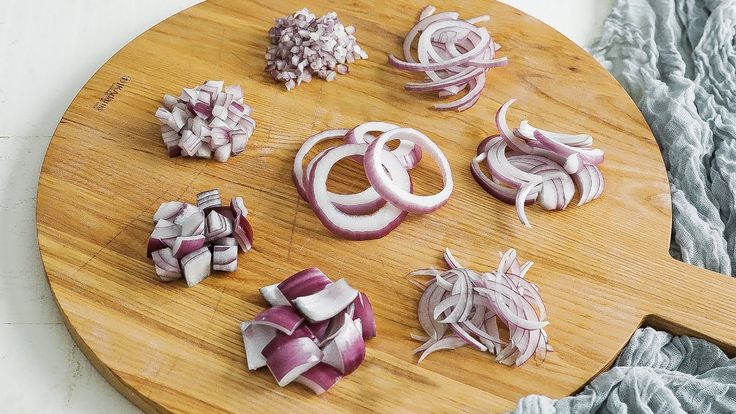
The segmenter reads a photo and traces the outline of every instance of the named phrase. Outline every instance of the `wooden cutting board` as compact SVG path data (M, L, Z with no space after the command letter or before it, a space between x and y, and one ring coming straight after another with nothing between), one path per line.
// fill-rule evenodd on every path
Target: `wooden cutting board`
M431 111L437 97L406 94L401 85L418 77L387 66L387 53L399 53L401 40L426 3L418 0L402 0L380 5L367 1L251 1L219 0L197 5L155 26L122 49L89 80L66 112L51 142L41 174L37 204L39 245L49 282L72 336L102 374L121 392L147 412L497 412L510 409L520 397L536 392L557 398L572 394L610 364L638 326L646 324L712 339L731 352L736 341L736 280L674 261L668 254L671 220L669 187L660 152L641 114L618 83L582 49L547 25L498 2L436 2L439 10L458 10L463 17L491 14L489 26L511 65L490 71L488 84L477 106L463 113ZM326 128L350 127L367 120L382 120L420 129L442 146L450 161L457 186L448 205L431 215L409 217L397 230L381 240L354 243L331 236L297 194L291 182L291 160L305 138ZM481 269L497 264L497 252L511 246L536 264L528 277L538 285L550 311L549 339L555 350L542 365L531 363L517 369L500 365L488 355L468 348L435 354L417 366L409 333L419 331L415 313L419 292L407 282L406 273L420 267L442 266L441 250L449 246L460 261ZM319 398L297 384L280 389L267 371L248 372L238 324L265 308L257 289L312 265L334 278L345 278L372 298L380 335L368 343L368 356L360 369ZM592 133L606 154L604 195L600 200L560 212L545 212L534 206L527 208L533 228L523 228L511 207L491 198L472 179L468 166L479 140L495 131L493 115L500 104L512 97L519 99L509 115L513 124L525 117L543 128ZM162 201L195 199L196 192L218 187L226 198L242 194L249 208L256 238L254 251L240 257L237 273L212 276L196 287L158 281L144 251L153 213ZM242 85L259 125L244 154L224 163L166 157L154 113L164 93L177 93L210 78ZM344 23L356 25L358 40L371 57L350 66L350 74L330 83L318 80L288 92L262 71L268 31L274 19L307 6L318 15L335 9ZM357 190L365 181L360 170L346 163L333 174L335 188ZM438 188L435 168L427 161L412 174L418 191L426 194Z

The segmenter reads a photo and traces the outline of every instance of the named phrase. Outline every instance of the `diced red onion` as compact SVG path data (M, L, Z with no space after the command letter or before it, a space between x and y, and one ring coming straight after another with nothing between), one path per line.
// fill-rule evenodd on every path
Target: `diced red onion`
M333 282L317 268L307 268L291 276L280 283L277 287L284 297L290 301L299 297L312 295L321 291Z
M291 336L304 320L304 317L300 316L291 306L273 306L256 315L252 323L254 325L262 325L269 326L282 332L287 335Z
M363 339L369 339L376 336L376 323L371 303L368 298L364 293L359 293L353 303L354 305L354 311L353 318L361 321Z
M178 259L182 259L185 256L203 247L205 242L205 237L202 235L198 235L194 236L181 236L176 238L172 249L174 257Z
M227 161L231 155L242 153L255 128L255 121L250 117L251 109L243 101L242 89L238 86L228 86L223 88L224 81L208 81L203 85L199 85L194 88L185 88L179 98L164 94L163 107L158 108L155 115L163 125L161 129L162 139L170 157L182 155L203 158L212 158L221 162Z
M212 255L208 247L204 246L199 249L192 252L181 258L181 264L184 276L189 287L191 287L197 284L209 276L210 272Z
M237 270L237 261L238 249L237 245L231 246L217 245L213 246L212 267L213 270L218 271L233 272Z
M174 256L172 250L169 248L162 248L162 249L152 252L152 259L154 263L156 272L160 279L165 282L176 280L181 278L182 274L179 262Z
M335 337L322 348L323 354L323 358L322 362L334 367L344 375L350 374L358 367L365 357L365 343L360 328L360 320L353 321L349 314L344 315L345 321Z
M367 54L359 46L354 35L356 29L352 26L345 27L339 20L335 12L328 13L318 19L305 8L287 17L276 19L276 25L269 30L270 45L265 55L266 61L266 70L279 82L284 82L289 91L302 82L310 82L313 75L329 81L336 80L337 73L345 74L349 71L347 63L352 63L357 59L367 59Z
M261 287L260 292L263 297L270 305L275 306L291 306L290 302L283 294L276 284Z

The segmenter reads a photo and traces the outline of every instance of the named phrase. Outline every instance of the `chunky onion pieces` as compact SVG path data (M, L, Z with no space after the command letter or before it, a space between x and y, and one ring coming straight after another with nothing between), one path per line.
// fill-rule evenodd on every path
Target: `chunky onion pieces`
M598 167L604 160L604 154L602 150L591 147L593 140L590 135L582 134L576 135L546 131L531 126L528 121L522 121L518 128L512 129L507 125L506 112L515 100L509 100L496 113L496 124L499 135L491 136L482 141L478 147L477 155L471 162L471 172L476 181L489 193L503 202L515 205L518 217L525 226L531 227L524 209L525 204L537 203L546 210L561 210L566 208L573 198L576 185L580 194L578 207L600 197L604 188L603 177ZM490 179L483 171L480 166L485 160L491 173Z
M421 354L419 358L420 363L433 352L457 348L469 345L483 352L487 351L496 356L496 360L502 364L521 366L536 354L542 361L551 349L544 327L548 325L546 309L536 286L524 278L533 262L520 263L513 248L502 254L497 269L485 272L478 272L462 267L449 251L445 250L444 258L450 270L442 271L433 268L416 270L410 274L414 277L411 281L423 291L418 304L418 318L425 335L410 335L413 339L424 343L413 351Z
M479 99L486 82L486 73L491 68L508 65L507 57L497 58L496 53L500 48L499 44L495 43L488 31L476 24L490 20L489 16L480 16L466 20L460 19L459 14L455 12L443 12L435 14L436 8L428 5L421 13L419 21L407 34L403 43L404 61L391 54L388 63L401 70L425 72L425 81L406 83L405 90L415 92L436 92L441 97L454 96L467 88L467 93L454 101L435 105L434 109L463 111L473 106ZM417 36L416 54L412 54L412 46Z
M176 201L162 203L152 218L156 226L148 239L147 255L152 258L156 272L160 279L165 282L176 280L184 277L188 286L192 287L208 277L211 271L233 272L237 270L237 257L239 248L246 253L252 248L253 232L247 217L248 211L241 197L232 198L229 206L223 206L218 189L198 193L197 198L197 205Z
M262 296L272 306L248 321L243 322L241 326L248 367L251 371L267 366L281 388L296 381L320 395L332 386L343 376L355 371L364 359L366 351L365 340L376 337L376 326L372 307L366 295L354 289L343 279L333 282L317 268L308 268L293 275L278 284L270 285L261 289Z
M337 74L348 74L348 65L358 59L367 59L368 55L358 44L354 35L355 30L353 26L344 27L334 11L317 18L305 8L287 17L276 19L275 24L269 31L270 45L265 55L266 69L276 81L284 82L287 89L291 90L302 82L310 82L314 76L330 81L336 80Z
M213 158L221 163L227 161L231 155L237 155L243 152L256 126L256 121L250 116L253 109L244 102L242 89L239 85L224 86L224 81L210 81L192 88L185 88L178 98L171 95L164 95L163 106L158 108L155 115L162 124L161 129L162 139L170 157L183 156L206 158Z
M341 129L323 131L307 139L295 156L293 168L293 179L298 192L304 200L308 202L325 227L337 235L352 240L364 240L381 238L389 233L401 223L408 213L425 214L435 211L446 204L452 192L453 184L449 162L439 147L429 138L419 131L383 122L369 122L357 126L351 130ZM327 189L327 178L333 166L346 157L362 164L371 186L362 192L353 194L334 194ZM412 183L408 171L419 163L423 154L429 155L439 167L444 185L440 192L429 196L420 196L412 193ZM310 150L319 143L331 139L342 140L341 144L327 149L316 155L305 168L302 162ZM400 143L396 149L390 151L386 144L397 139Z

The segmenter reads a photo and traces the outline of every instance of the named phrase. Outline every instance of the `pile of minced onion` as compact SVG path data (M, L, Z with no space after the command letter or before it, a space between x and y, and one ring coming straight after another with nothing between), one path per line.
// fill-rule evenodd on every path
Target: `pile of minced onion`
M323 224L333 233L350 240L365 240L381 238L389 233L401 223L408 213L425 214L433 212L446 204L452 192L453 184L449 162L439 147L429 138L419 131L384 122L367 122L350 129L326 130L307 139L295 156L293 168L293 179L298 192L304 200L308 202ZM338 194L330 192L327 188L328 175L335 164L346 157L362 164L371 186L362 192L353 194ZM414 168L420 161L423 153L432 157L440 169L444 186L440 192L429 196L421 196L412 193L412 182L407 170ZM305 168L303 164L304 158L316 144L331 139L339 139L342 144L326 149L315 156ZM396 149L390 151L386 144L397 139L400 143Z
M223 206L218 189L214 189L197 194L197 205L176 201L162 203L152 218L156 226L148 240L147 255L152 258L157 275L164 282L174 281L184 277L188 286L192 287L208 277L211 271L233 272L237 270L238 248L245 252L251 250L253 239L253 230L247 218L248 211L241 197L232 198L229 206Z
M305 8L287 17L276 19L276 25L269 30L270 45L265 55L266 61L266 69L276 81L283 82L289 91L303 82L310 82L314 76L330 81L336 80L338 74L348 74L348 65L358 59L367 59L368 55L356 42L354 26L344 26L337 17L335 11L318 18Z
M256 126L255 120L251 116L252 108L244 102L242 88L238 85L224 86L224 81L209 80L202 85L184 89L178 98L171 95L164 95L162 107L158 108L155 115L162 124L161 129L162 139L170 157L183 156L203 158L213 158L221 163L227 161L231 155L237 155L243 152Z
M511 130L506 120L506 113L515 100L509 100L496 113L496 124L499 134L485 139L478 145L477 156L471 161L471 171L474 178L485 190L498 199L509 204L515 204L518 217L525 226L531 227L524 209L525 204L537 203L546 210L561 210L566 208L575 194L576 185L580 194L578 207L600 197L604 188L603 177L598 167L604 160L604 151L592 147L593 138L586 134L570 134L547 131L533 127L528 121L522 121L518 128ZM490 178L482 171L480 165L484 160L487 164L491 174Z
M426 76L424 81L407 83L404 89L414 92L437 92L440 97L454 96L465 89L469 90L465 95L453 101L435 105L434 109L463 111L473 106L479 99L486 82L486 72L491 68L508 65L507 57L496 58L496 52L500 49L500 45L494 42L486 28L476 26L477 23L488 21L490 17L485 15L465 20L459 18L459 14L455 12L443 12L435 14L436 8L428 5L421 13L418 23L407 33L403 43L404 61L391 54L388 63L401 70L424 72ZM412 54L412 46L417 36L416 55Z
M532 266L532 262L519 263L514 248L502 254L497 269L486 272L478 272L462 267L449 251L445 250L444 258L450 270L442 271L433 268L416 270L410 275L424 278L411 281L423 291L418 304L418 319L426 335L411 335L412 339L424 342L413 353L423 352L419 359L420 364L429 354L437 351L453 349L469 345L483 352L487 351L496 356L496 360L502 364L520 366L536 355L543 361L547 352L552 351L544 327L548 325L546 309L536 285L525 279L526 274Z
M317 268L308 268L291 276L280 283L261 288L261 294L271 307L258 314L250 321L243 322L241 326L248 368L254 370L266 366L282 388L292 382L299 383L311 389L317 394L321 394L332 386L343 376L355 371L364 359L366 351L365 340L376 337L376 326L372 307L366 295L354 289L343 279L333 282Z

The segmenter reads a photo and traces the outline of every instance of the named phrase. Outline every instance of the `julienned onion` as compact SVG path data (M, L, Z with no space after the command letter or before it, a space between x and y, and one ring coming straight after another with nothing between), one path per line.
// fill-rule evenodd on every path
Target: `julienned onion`
M219 190L200 192L197 196L197 205L174 201L162 203L152 218L156 226L148 239L147 254L153 260L156 272L160 279L165 282L176 280L184 277L189 287L194 286L210 275L210 270L232 272L237 271L237 262L238 248L245 252L251 250L253 238L252 228L247 218L248 211L241 197L232 198L229 206L222 206Z
M451 269L444 271L433 269L422 269L412 272L412 282L423 290L417 309L419 321L425 335L411 335L412 339L424 342L414 352L421 352L420 363L431 353L442 350L453 349L468 345L495 355L498 362L507 365L522 365L536 354L543 361L548 351L552 351L544 327L548 325L546 309L536 285L525 279L526 274L532 266L532 262L519 263L514 248L503 253L496 269L483 273L462 267L449 250L445 251L445 261Z
M320 394L330 388L342 377L356 370L365 357L365 341L376 336L375 320L372 308L367 296L351 287L344 279L333 282L317 268L309 268L295 274L278 284L267 286L261 289L262 295L271 306L255 316L253 320L242 322L241 327L248 368L254 370L266 366L282 388L292 382L297 382Z
M432 6L427 6L420 15L419 21L407 34L403 43L404 61L391 54L388 62L398 69L424 72L427 78L422 82L412 82L405 85L406 91L423 92L437 92L440 97L453 96L467 88L467 93L454 101L435 105L434 109L463 111L473 106L479 99L486 82L486 73L490 68L504 66L508 63L507 58L496 58L495 54L500 47L491 37L487 30L475 24L490 20L489 16L481 16L466 20L459 19L459 13L451 12L434 13L436 9ZM417 36L416 57L412 52L412 46Z
M491 136L483 140L478 147L477 155L471 162L471 172L476 181L489 193L503 202L516 205L518 217L525 226L530 227L528 219L524 210L524 205L536 203L546 210L561 210L566 208L574 197L576 185L580 194L578 207L601 196L604 186L603 178L598 166L604 161L604 155L602 150L591 147L593 140L591 136L586 134L569 134L546 131L533 127L526 121L522 121L518 128L511 130L506 120L506 112L515 100L510 100L499 109L496 115L496 125L500 135ZM483 162L487 164L491 177L487 176L480 167Z
M337 235L352 240L364 240L381 238L390 232L402 222L408 213L426 214L443 206L448 200L453 188L453 182L449 162L438 146L429 137L414 129L400 127L386 122L367 122L349 130L337 129L324 131L307 139L295 156L292 175L297 191L310 205L324 226ZM361 192L353 194L336 194L327 190L327 178L335 164L345 158L362 163L371 186ZM428 154L439 167L444 186L439 193L429 196L419 196L412 193L413 189L408 170L415 167L424 154ZM329 139L339 139L342 143L318 153L304 168L304 158L318 144ZM385 144L395 140L399 141L396 149L390 151Z

